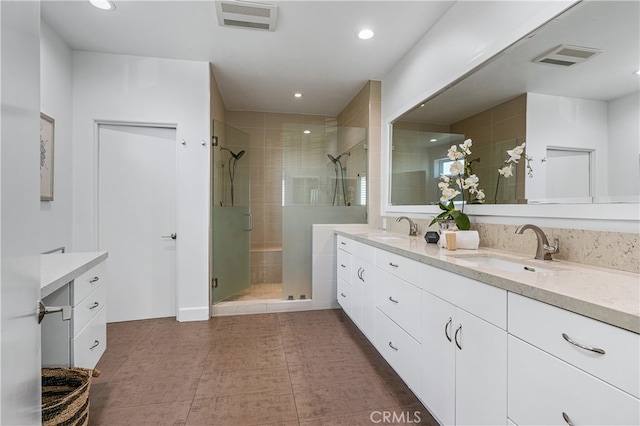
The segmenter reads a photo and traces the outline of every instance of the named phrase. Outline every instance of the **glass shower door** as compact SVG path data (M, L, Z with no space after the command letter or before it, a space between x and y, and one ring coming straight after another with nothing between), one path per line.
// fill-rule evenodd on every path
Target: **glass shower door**
M252 219L250 209L250 187L249 146L250 138L248 134L218 121L214 121L213 129L214 141L218 145L212 147L212 217L212 303L215 304L231 297L250 287L250 233L252 229Z

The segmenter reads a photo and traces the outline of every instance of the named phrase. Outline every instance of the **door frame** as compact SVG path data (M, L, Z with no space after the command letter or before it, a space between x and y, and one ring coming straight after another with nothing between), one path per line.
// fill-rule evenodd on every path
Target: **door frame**
M99 250L100 242L100 234L99 230L100 218L100 208L99 204L100 192L100 183L99 179L100 165L99 147L100 139L100 127L106 125L113 126L144 127L172 129L176 132L175 157L176 166L175 187L175 192L174 196L176 201L174 214L176 219L175 228L176 234L180 235L178 219L179 201L179 197L178 149L179 145L177 136L178 134L178 126L176 123L156 122L142 122L115 120L104 120L94 119L94 126L93 161L94 165L93 170L94 193L93 202L95 214L93 220L93 227L95 238L95 250ZM180 241L178 238L175 242L176 247L175 264L174 290L176 319L178 317L179 311L179 277L177 265L178 254L180 247Z

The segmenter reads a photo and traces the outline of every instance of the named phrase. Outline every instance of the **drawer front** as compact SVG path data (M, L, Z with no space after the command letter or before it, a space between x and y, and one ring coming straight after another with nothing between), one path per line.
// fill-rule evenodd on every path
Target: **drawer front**
M341 278L345 280L350 280L351 260L351 254L340 249L337 252L337 274L338 278Z
M348 282L343 279L339 278L337 284L337 296L338 302L346 313L351 317L351 286Z
M106 285L101 285L86 297L77 305L73 307L72 319L72 336L77 336L89 322L106 304Z
M98 313L81 332L79 335L71 339L72 366L87 368L94 368L97 364L100 358L105 351L107 342L106 337L106 307L103 307Z
M349 253L351 253L351 249L353 242L353 240L352 240L340 235L337 235L337 240L336 238L338 248L345 251Z
M421 378L419 373L420 357L420 344L390 319L381 310L376 310L376 347L386 360L391 366L412 390L415 394L420 394L420 387Z
M519 426L532 425L566 425L563 415L574 425L640 425L640 401L628 394L510 335L508 345L509 368L508 375L508 417Z
M382 250L376 250L376 265L381 269L402 279L419 286L419 284L422 272L425 265L417 261Z
M525 297L509 292L509 333L514 335L551 354L635 396L640 398L640 335ZM567 341L562 335L564 334L575 343L585 346L604 350L604 354L581 348Z
M424 270L420 282L422 288L427 291L487 321L504 330L507 330L507 291L448 271L424 264Z
M421 338L421 290L418 288L392 275L385 272L378 272L378 283L376 295L376 306L414 338L419 342Z
M355 256L367 262L374 263L376 254L376 248L372 246L358 242L354 241L352 243L351 253Z
M105 283L106 273L106 262L102 262L74 279L72 289L72 305L75 306L83 299L99 286Z

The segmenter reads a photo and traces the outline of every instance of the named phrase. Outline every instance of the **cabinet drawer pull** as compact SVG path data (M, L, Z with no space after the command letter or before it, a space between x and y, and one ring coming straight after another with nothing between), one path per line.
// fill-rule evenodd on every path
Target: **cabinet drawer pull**
M340 244L343 245L348 245L343 241L341 241Z
M346 265L343 264L339 265L343 268L346 268Z
M389 262L389 265L394 268L398 268L400 266L397 264L395 264L391 262Z
M458 349L462 350L462 348L459 342L458 338L458 334L461 332L462 326L460 323L458 327L456 330L454 337L456 346L458 347Z
M94 344L89 348L91 350L97 347L98 345L99 347L100 342L98 340L94 340Z
M396 304L400 302L399 301L394 299L390 296L389 296L388 300Z
M100 305L99 302L95 301L93 305L88 308L91 310L92 310L96 308Z
M398 351L398 348L394 346L393 345L391 341L388 344L393 350Z
M94 283L98 281L99 281L100 278L96 276L92 278L89 281L89 283L93 284Z
M567 414L564 412L562 412L562 415L564 420L567 424L569 426L574 426L574 425Z
M597 353L604 355L606 353L603 349L585 346L574 341L565 333L562 333L562 337L569 343L582 349Z
M359 274L359 276L360 280L364 283L365 282L364 275L365 270L366 269L362 268Z
M344 293L340 293L341 296L346 298L346 295Z
M452 340L448 332L448 328L450 328L452 324L452 319L453 318L449 317L448 321L445 325L444 331L446 337L449 342L452 342Z

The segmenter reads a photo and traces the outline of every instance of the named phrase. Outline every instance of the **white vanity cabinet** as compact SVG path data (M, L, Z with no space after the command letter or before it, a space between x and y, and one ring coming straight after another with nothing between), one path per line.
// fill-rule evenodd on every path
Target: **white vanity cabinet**
M506 291L457 275L425 265L426 270L422 295L422 321L421 358L422 378L421 391L418 396L440 422L445 425L463 424L492 425L506 424L507 414L507 343L506 322Z
M510 420L519 425L559 424L624 425L640 425L640 402L638 398L640 382L640 335L546 304L509 292L509 388L508 413Z
M42 256L41 261L43 303L47 306L69 306L71 310L71 320L63 321L60 312L46 315L42 324L42 343L41 347L43 367L79 367L91 369L95 367L106 348L106 264L107 252L83 253L51 254Z
M73 303L72 320L70 325L72 330L72 336L70 344L71 366L87 368L94 368L106 348L106 277L105 270L106 264L103 262L76 278L71 285L71 294Z
M414 393L420 393L420 376L419 372L422 367L420 357L421 321L421 309L420 290L417 286L422 266L420 263L380 249L376 249L376 292L374 296L376 312L375 324L376 328L376 337L374 344L378 350Z
M376 272L373 263L375 256L375 248L343 237L338 235L337 242L337 285L338 301L345 312L370 340L374 340L374 315L375 311L374 302Z

